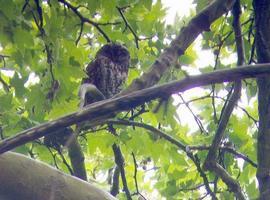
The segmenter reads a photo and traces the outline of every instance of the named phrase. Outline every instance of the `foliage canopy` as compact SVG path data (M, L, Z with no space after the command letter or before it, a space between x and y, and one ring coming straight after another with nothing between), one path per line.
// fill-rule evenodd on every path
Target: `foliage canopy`
M108 42L116 42L127 46L131 56L131 65L126 87L143 73L148 71L150 67L191 18L208 6L209 1L193 0L194 6L189 17L175 17L175 23L170 25L165 23L166 9L160 0L155 1L149 0L68 0L12 0L8 1L0 0L0 125L2 138L10 137L21 131L68 114L77 110L79 102L77 94L82 78L86 76L84 72L85 67L94 57L99 48ZM82 133L79 139L85 158L85 165L89 179L100 187L109 190L112 184L112 172L115 166L114 154L112 147L115 143L120 147L125 161L125 175L129 192L140 198L159 199L163 197L169 199L195 199L207 196L213 197L211 190L218 199L232 199L234 194L215 172L203 171L203 164L217 129L224 107L228 102L227 98L232 92L233 82L202 87L194 92L177 94L146 103L127 112L120 113L110 122L116 130L117 136L110 134L108 124L101 125ZM217 161L240 185L242 190L249 199L258 197L258 187L256 181L256 143L258 124L257 101L256 102L257 89L255 80L245 80L242 85L242 95L229 120L217 156ZM170 69L163 74L159 84L182 79L193 73L203 73L237 66L237 46L235 34L232 27L234 18L233 13L229 11L210 25L210 30L202 33L199 40L192 44ZM17 147L15 151L50 164L70 174L70 163L67 153L45 147L42 139ZM245 59L242 63L250 64L256 61L254 50L254 13L250 1L242 0L240 21L244 46ZM199 63L200 51L205 51L212 60L205 67ZM168 135L183 144L186 149L180 149L163 135ZM120 189L117 198L126 199L126 192ZM187 116L191 116L189 124L183 122ZM120 188L124 187L120 180Z

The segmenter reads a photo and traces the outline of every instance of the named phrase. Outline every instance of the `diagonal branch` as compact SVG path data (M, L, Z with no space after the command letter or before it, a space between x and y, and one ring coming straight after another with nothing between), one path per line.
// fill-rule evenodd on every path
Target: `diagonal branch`
M238 182L232 178L228 172L220 165L217 162L217 152L221 143L226 128L230 117L237 102L240 99L242 86L241 81L236 81L234 84L233 89L228 98L222 111L218 126L213 140L204 164L204 169L214 172L218 176L223 180L231 191L234 192L235 196L240 199L245 199L245 197ZM234 18L233 23L233 27L235 35L236 44L238 60L237 62L238 66L243 65L245 59L243 43L242 36L241 27L239 18L240 18L241 11L240 0L237 0L234 5L233 10L233 14Z
M117 6L116 8L120 14L124 22L125 26L123 33L124 31L125 33L126 29L130 30L130 31L132 34L134 38L135 42L137 48L139 48L139 41L149 39L153 38L152 37L144 38L140 38L136 33L128 21L125 15L124 14L124 9L125 11L126 7L119 7Z
M211 23L212 23L221 16L225 13L230 10L232 6L235 1L233 0L216 0L199 13L189 22L187 26L183 27L177 37L171 42L170 46L163 51L159 57L151 67L151 68L148 72L143 74L139 79L135 79L132 83L127 89L119 94L127 94L134 91L153 86L159 81L162 76L169 68L175 64L179 56L183 55L185 51L198 36L204 31L209 31Z
M201 132L202 133L207 133L207 132L204 127L200 119L193 111L189 105L185 100L181 94L177 95L180 97L183 103L192 115Z
M72 113L49 122L47 122L29 129L23 131L12 137L5 139L0 142L0 153L3 153L24 144L49 134L61 128L70 126L83 121L88 121L89 125L104 121L104 120L109 118L122 111L129 110L137 106L141 105L154 99L161 98L179 92L183 92L190 89L215 83L219 83L235 81L240 79L256 77L270 74L270 64L259 64L257 65L249 65L242 67L217 71L200 75L190 76L182 80L173 82L158 86L152 87L138 91L133 92L130 94L111 99L100 101L92 104L79 111Z

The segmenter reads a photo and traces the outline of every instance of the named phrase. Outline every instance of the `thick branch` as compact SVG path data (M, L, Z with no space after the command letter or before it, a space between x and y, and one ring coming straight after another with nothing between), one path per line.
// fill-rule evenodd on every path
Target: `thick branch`
M232 93L230 94L228 99L225 103L224 108L222 112L216 132L210 149L205 162L205 168L208 169L208 164L216 159L216 155L218 148L220 145L222 139L228 122L232 112L241 94L241 83L242 82L238 81L234 84ZM238 62L238 66L243 64L244 60L243 49L243 44L241 36L241 31L239 19L240 6L239 1L235 4L239 6L238 11L236 16L236 11L232 12L234 13L234 28L236 40L237 48Z
M64 199L75 200L79 199L81 200L85 199L90 200L115 200L115 198L108 193L91 184L61 172L48 165L32 159L20 154L9 152L0 156L0 195L0 199L8 199L33 200Z
M58 129L72 125L87 120L89 124L93 124L113 116L117 113L123 111L128 110L157 98L163 98L164 96L168 96L177 92L183 92L189 89L210 84L234 81L246 78L250 78L270 74L270 64L262 64L258 65L248 66L231 69L222 70L195 76L190 76L182 80L173 82L158 86L156 86L131 93L131 94L111 99L100 101L92 104L77 112L67 115L56 120L51 121L29 129L25 130L14 136L1 141L0 144L0 153L5 152L21 145L49 134Z
M270 136L270 131L269 127L270 121L270 114L269 110L270 104L270 80L269 76L265 77L260 77L257 79L258 91L258 103L259 125L257 147L257 154L258 164L257 177L259 185L260 195L259 199L262 200L269 199L270 193ZM266 0L253 0L253 3L255 15L255 19L256 35L255 34L256 42L256 53L258 62L261 63L269 61L270 63L270 28L269 30L270 22L270 1Z
M171 42L170 46L163 51L163 52L151 67L150 71L143 74L140 78L135 80L128 88L120 94L127 94L134 91L153 86L155 84L159 81L161 77L169 68L175 64L179 56L183 55L185 51L198 36L200 34L204 31L209 31L211 23L212 23L221 16L225 13L231 9L234 2L234 0L216 0L211 4L199 13L191 20L187 26L182 28L178 36Z

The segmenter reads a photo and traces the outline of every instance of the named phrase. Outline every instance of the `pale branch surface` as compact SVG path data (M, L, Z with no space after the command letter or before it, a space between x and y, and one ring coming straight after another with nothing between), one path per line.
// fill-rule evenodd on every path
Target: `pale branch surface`
M176 93L185 91L193 88L207 85L217 83L229 82L247 78L252 78L265 75L270 74L270 64L261 64L257 65L249 65L232 69L221 70L200 75L190 76L182 80L173 82L158 86L156 86L134 92L130 94L111 99L109 99L94 103L77 112L65 116L57 119L34 127L23 131L12 137L5 139L0 142L0 153L3 153L21 145L49 134L60 128L67 127L86 120L91 124L99 123L115 115L116 113L130 109L155 99L170 95Z
M78 200L76 199L85 200L117 200L113 196L91 184L74 177L66 174L48 165L32 159L21 154L10 152L8 152L0 156L0 171L1 169L0 177L1 181L0 194L0 199L13 199L28 200L36 200L61 199Z

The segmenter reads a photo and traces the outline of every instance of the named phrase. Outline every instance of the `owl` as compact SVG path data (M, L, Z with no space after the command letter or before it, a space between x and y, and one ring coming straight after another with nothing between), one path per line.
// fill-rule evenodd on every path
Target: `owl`
M79 90L80 104L80 109L94 102L109 98L120 92L123 84L127 78L130 61L130 55L127 49L123 46L119 44L111 43L103 46L97 53L94 60L87 65L86 70L87 77L82 80L81 86ZM60 130L58 134L52 134L45 137L44 142L48 147L54 147L58 149L64 144L71 143L67 141L66 137L71 138L70 136L71 134L69 129L63 129L65 130ZM82 129L87 129L87 122L82 122L84 123L77 124L77 128L76 132L78 132Z
M106 99L111 97L117 94L121 91L123 85L127 77L130 61L130 55L127 49L123 45L112 43L110 43L103 46L97 53L94 60L88 64L86 70L87 78L83 79L82 84L90 84L94 86L103 94ZM87 100L87 104L91 103L91 100Z

